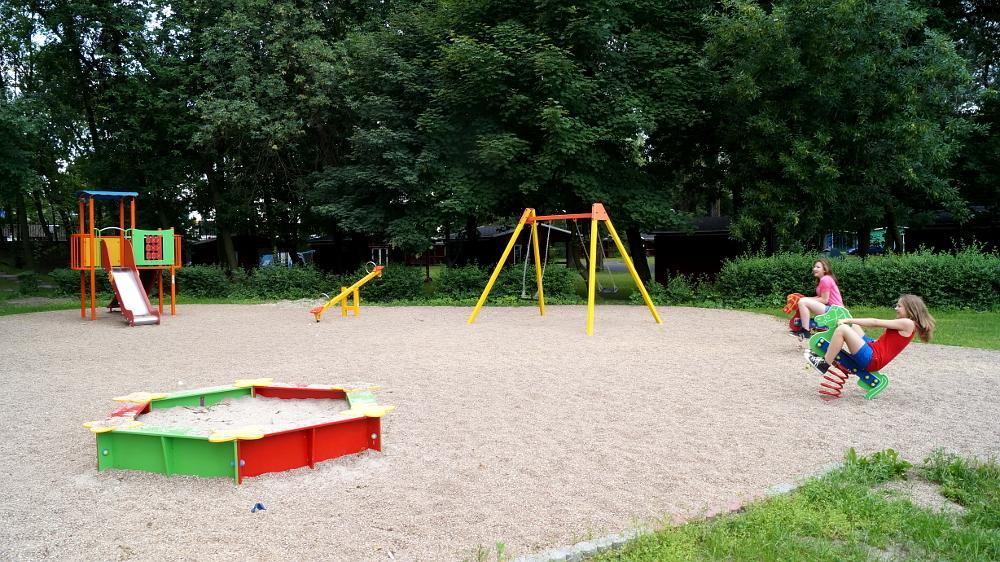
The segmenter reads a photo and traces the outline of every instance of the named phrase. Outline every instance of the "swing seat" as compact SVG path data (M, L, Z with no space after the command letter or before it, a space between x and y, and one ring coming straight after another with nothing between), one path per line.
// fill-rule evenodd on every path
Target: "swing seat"
M610 288L601 288L599 292L602 294L609 295L616 294L620 291L617 287L614 287Z

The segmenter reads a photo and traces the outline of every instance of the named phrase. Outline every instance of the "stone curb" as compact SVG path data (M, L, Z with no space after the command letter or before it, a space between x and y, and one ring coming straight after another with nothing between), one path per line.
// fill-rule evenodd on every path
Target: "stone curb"
M604 551L620 547L632 540L654 532L649 529L634 529L626 532L577 543L569 546L559 547L536 554L517 557L513 562L577 562ZM843 466L841 462L826 464L819 470L801 477L793 481L775 485L769 488L760 497L768 498L788 493L796 489L809 479L823 476ZM702 520L710 520L719 516L743 511L745 504L741 499L732 500L721 506L708 510ZM674 518L677 526L697 519Z

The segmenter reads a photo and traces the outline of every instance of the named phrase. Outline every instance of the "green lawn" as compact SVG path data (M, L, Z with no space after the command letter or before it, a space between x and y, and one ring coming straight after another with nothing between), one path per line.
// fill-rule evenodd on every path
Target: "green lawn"
M1000 311L944 310L931 309L931 313L937 324L932 343L989 349L1000 349ZM895 318L894 308L853 307L850 311L853 317L870 317L888 319ZM749 311L785 318L789 317L779 309L754 308ZM876 338L881 331L876 330L869 335ZM919 342L918 338L913 342Z
M859 459L849 453L846 465L822 478L811 480L795 491L747 506L744 513L664 529L629 542L622 548L595 556L594 561L779 560L930 560L983 561L1000 559L1000 467L994 462L980 464L937 452L920 468L908 470L909 465L890 450ZM908 478L940 485L940 494L965 508L964 513L914 505L905 494L882 484Z

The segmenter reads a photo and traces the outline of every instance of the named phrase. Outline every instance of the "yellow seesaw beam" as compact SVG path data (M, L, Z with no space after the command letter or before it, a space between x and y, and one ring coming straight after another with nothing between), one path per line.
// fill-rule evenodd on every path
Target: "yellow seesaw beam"
M349 287L343 288L339 294L328 301L325 305L314 307L310 311L315 317L316 321L320 322L321 316L327 309L339 303L342 304L342 315L346 317L347 303L348 297L353 296L353 304L350 306L356 316L359 312L359 306L360 302L358 289L374 278L381 276L384 268L383 266L376 266L373 271L362 278Z

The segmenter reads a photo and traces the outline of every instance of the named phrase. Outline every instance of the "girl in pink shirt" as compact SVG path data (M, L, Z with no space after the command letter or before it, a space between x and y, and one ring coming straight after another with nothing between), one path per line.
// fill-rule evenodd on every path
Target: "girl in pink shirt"
M818 280L816 291L817 297L804 297L798 300L798 311L801 324L799 330L791 333L800 336L807 337L812 334L809 330L811 314L822 314L834 305L844 307L843 302L835 276L832 271L828 258L820 258L813 263L812 273Z

